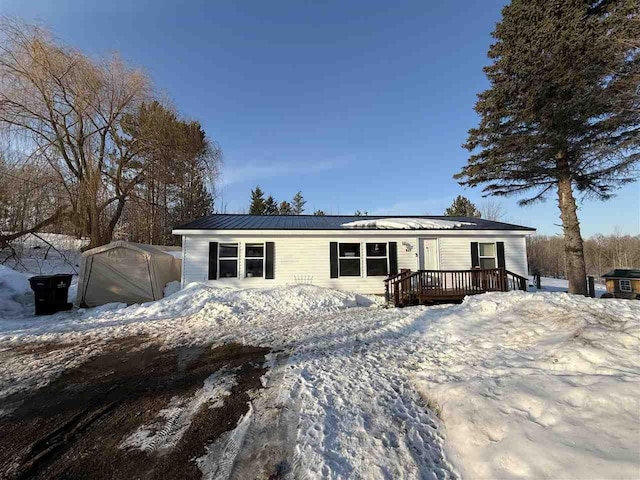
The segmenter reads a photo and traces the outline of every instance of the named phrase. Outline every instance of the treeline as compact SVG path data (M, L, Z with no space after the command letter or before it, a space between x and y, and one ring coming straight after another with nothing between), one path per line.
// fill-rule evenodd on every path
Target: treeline
M173 226L213 212L213 185L221 159L221 150L206 134L198 122L181 117L169 103L158 100L149 77L141 71L126 64L116 56L96 59L59 43L45 29L6 19L0 21L0 132L3 138L0 153L0 248L10 247L13 240L31 232L45 231L89 237L89 248L107 243L116 238L149 243L171 243L176 241L170 233Z
M265 194L259 186L251 191L251 202L248 211L249 215L302 215L305 211L304 207L307 202L304 198L300 190L294 196L291 201L284 200L279 202L271 195L265 198ZM323 216L326 214L321 210L316 210L312 215Z
M600 276L615 268L638 268L640 264L640 236L623 235L619 234L605 235L598 234L584 240L584 246L586 269L588 275ZM563 237L536 235L527 238L527 251L529 266L529 270L531 274L539 273L544 276L560 278L567 278L567 266L565 261Z

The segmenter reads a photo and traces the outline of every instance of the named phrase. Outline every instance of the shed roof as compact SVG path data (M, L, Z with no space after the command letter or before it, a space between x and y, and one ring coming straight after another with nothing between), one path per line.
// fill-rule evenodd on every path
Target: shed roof
M476 218L464 217L434 216L379 216L371 215L367 216L337 215L318 216L312 215L257 215L235 214L214 214L196 220L176 228L175 230L371 230L371 227L354 228L344 226L345 223L367 220L400 219L404 218L432 220L442 220L472 223L454 227L454 230L510 230L535 231L535 228ZM422 228L417 230L440 230L445 228L435 228Z
M604 278L613 278L634 279L640 279L640 269L615 269L601 276Z
M135 250L147 256L154 255L171 255L160 247L152 245L129 242L121 240L118 240L105 245L103 245L86 251L81 254L85 257L98 254L115 248L123 248Z

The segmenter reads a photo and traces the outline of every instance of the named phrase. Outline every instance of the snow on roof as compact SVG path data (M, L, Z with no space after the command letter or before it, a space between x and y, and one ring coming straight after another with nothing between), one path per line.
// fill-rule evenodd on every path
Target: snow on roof
M452 222L460 225L459 230L494 230L535 232L534 228L477 218L467 217L405 215L369 215L365 216L347 215L328 215L324 216L306 215L257 215L235 214L213 214L193 221L187 224L177 227L173 232L179 235L184 234L183 230L334 230L357 229L353 227L345 227L344 224L366 221L401 220L415 220L437 226L429 227L433 229L451 228L442 226ZM365 231L368 227L361 227Z
M451 229L476 224L472 222L467 222L437 219L415 218L406 218L400 217L398 218L393 218L371 219L361 220L343 223L341 227L350 228L392 229Z

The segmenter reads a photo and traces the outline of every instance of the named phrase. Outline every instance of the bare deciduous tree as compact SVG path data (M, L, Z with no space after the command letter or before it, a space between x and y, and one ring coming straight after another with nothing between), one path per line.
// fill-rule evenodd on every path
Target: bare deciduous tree
M56 175L66 194L66 205L53 215L68 215L90 238L89 248L109 242L129 196L144 177L144 172L148 165L140 161L140 155L145 143L130 140L122 129L122 119L137 108L149 95L150 83L145 74L127 67L117 56L97 62L77 51L60 45L44 29L5 19L0 24L0 126L13 135L20 137L22 153L33 161L45 161Z
M586 270L589 275L600 276L613 268L637 268L640 264L640 236L625 235L618 233L608 235L598 234L584 240ZM567 278L567 266L565 261L563 241L560 236L553 236L535 235L527 239L527 250L530 272L552 277Z
M493 199L488 198L481 204L480 208L481 218L488 220L495 221L503 221L505 217L505 212L503 207L501 203Z

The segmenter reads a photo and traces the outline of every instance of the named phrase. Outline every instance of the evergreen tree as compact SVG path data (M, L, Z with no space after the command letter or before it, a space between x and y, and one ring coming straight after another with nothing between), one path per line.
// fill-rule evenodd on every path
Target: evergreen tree
M251 191L251 204L249 208L249 214L254 215L265 215L266 206L264 197L264 193L259 186L255 186L257 187Z
M298 191L293 198L292 203L292 213L295 215L301 215L304 211L304 205L306 204L306 200L304 199L301 191Z
M319 209L315 211L314 212L313 216L325 216L325 212L323 210Z
M272 197L274 196L269 195L265 201L264 204L264 210L263 215L278 215L279 211L279 207L277 201Z
M474 204L466 197L459 195L453 201L451 206L446 209L444 215L448 216L471 217L480 218L481 216L480 212Z
M284 200L280 203L280 204L278 208L278 213L281 215L293 215L295 214L292 206L288 201Z
M485 69L491 87L479 95L475 108L480 117L479 127L470 130L466 148L472 153L466 166L455 176L464 186L484 185L484 193L491 195L530 194L519 202L525 204L537 201L556 191L564 233L564 247L571 293L586 294L584 252L574 193L574 189L583 195L605 200L611 197L615 188L634 179L632 168L640 158L640 98L638 91L640 72L640 5L637 0L514 0L502 10L503 17L492 34L495 40L488 53L493 63Z

